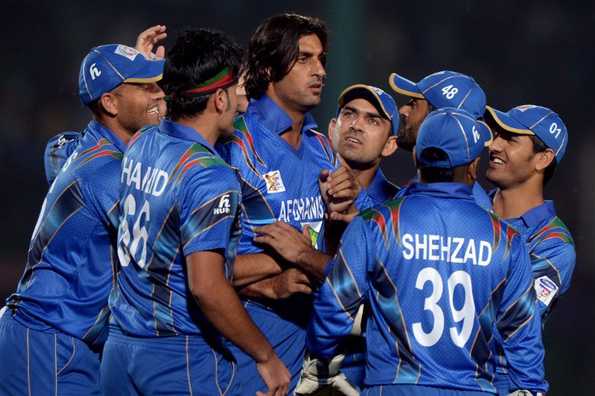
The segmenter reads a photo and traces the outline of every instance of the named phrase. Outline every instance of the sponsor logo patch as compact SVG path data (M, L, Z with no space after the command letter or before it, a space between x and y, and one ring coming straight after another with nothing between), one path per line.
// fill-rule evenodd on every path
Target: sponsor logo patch
M219 200L218 206L213 210L213 214L216 215L228 214L231 212L230 199L230 194L223 194Z
M267 192L270 193L279 193L287 191L284 186L282 178L279 170L275 170L267 173L263 175L266 184Z
M536 292L537 299L543 303L547 306L549 305L559 289L555 282L551 280L548 276L543 276L536 279L534 283L534 287Z
M127 58L131 61L134 61L136 57L140 52L134 48L128 46L122 45L118 45L114 51L114 53L123 56Z

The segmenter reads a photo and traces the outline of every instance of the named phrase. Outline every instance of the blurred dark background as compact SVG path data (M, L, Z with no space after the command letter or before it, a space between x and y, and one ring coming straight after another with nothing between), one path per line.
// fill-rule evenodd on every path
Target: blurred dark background
M576 243L577 263L571 289L561 300L546 326L546 365L553 395L595 395L595 345L591 339L595 334L595 271L594 262L595 178L592 173L595 150L595 124L590 96L595 90L595 6L590 2L518 1L328 1L213 1L181 0L159 1L21 1L3 0L0 75L0 174L2 182L0 248L0 298L4 299L14 290L23 267L29 238L48 186L43 175L42 152L48 138L63 130L81 130L91 115L80 103L77 96L77 77L80 62L90 48L100 44L118 42L133 45L138 32L153 24L167 24L170 44L176 32L186 26L211 27L227 31L244 46L257 25L267 16L284 11L294 11L323 18L331 28L327 86L322 104L315 112L322 131L335 111L337 94L347 85L357 82L371 83L390 91L387 81L388 73L395 71L414 80L441 69L451 69L472 75L486 91L489 104L504 110L523 103L539 104L555 109L567 124L570 136L567 154L546 190L546 197L555 200L559 216L569 225ZM401 151L382 165L389 178L398 183L405 183L414 173L409 153ZM398 103L403 104L405 99L397 96Z

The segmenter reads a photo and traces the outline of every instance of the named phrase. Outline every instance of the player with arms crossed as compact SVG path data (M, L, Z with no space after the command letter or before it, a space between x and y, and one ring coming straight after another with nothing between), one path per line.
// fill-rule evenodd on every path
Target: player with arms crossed
M274 347L292 375L290 393L295 388L302 367L305 345L305 331L311 308L311 279L321 279L323 267L301 267L295 263L280 263L253 241L255 227L281 220L300 231L305 230L311 243L320 248L326 210L342 211L352 204L357 192L352 188L355 182L351 173L345 167L330 174L324 173L325 192L332 198L326 206L318 181L321 170L335 169L335 157L327 138L314 130L316 125L310 111L319 104L326 75L325 66L327 35L326 25L318 19L294 14L281 14L267 19L257 28L250 41L244 68L245 89L250 100L246 113L237 120L235 138L222 148L225 157L238 172L242 191L241 218L242 232L234 272L235 282L245 297L246 309ZM263 383L256 375L256 368L252 360L244 354L239 357L239 375L247 393L263 389Z
M144 128L130 144L122 165L120 205L122 209L118 240L118 254L122 268L109 302L115 326L111 327L101 368L106 392L111 395L154 394L249 395L239 385L235 360L229 351L229 339L253 358L270 395L286 395L289 374L265 338L258 330L244 309L230 281L239 237L238 210L240 187L234 172L212 148L219 137L232 134L238 104L235 91L241 55L239 47L223 34L201 29L183 32L169 53L165 67L163 86L167 96L167 118L156 127Z
M121 161L128 140L141 127L158 121L158 104L163 98L163 92L156 84L163 72L163 60L150 60L133 48L122 45L113 44L94 47L82 62L79 77L79 94L81 101L92 111L94 119L88 125L77 147L51 185L43 205L30 243L25 270L16 292L8 298L0 320L0 394L100 394L99 355L107 332L108 298L118 266L115 250L118 221L118 190Z
M485 118L494 131L495 138L489 147L490 160L486 175L487 179L498 188L491 193L492 200L490 209L523 234L531 260L538 309L544 322L561 295L569 289L576 258L573 239L567 227L557 215L552 201L545 201L543 195L544 186L552 177L556 167L564 156L568 142L568 134L566 126L557 114L548 108L532 105L522 105L503 113L488 106ZM502 353L496 381L500 394L505 396L511 387L505 360Z

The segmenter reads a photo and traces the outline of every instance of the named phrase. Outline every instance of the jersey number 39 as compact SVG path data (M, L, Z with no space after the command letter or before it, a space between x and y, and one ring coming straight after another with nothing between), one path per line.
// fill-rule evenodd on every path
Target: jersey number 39
M456 323L462 322L462 326L460 332L455 325L449 328L450 337L455 345L459 347L464 347L470 336L473 328L475 313L475 307L472 290L471 276L465 271L456 271L450 275L447 281L448 295L448 299L453 321ZM431 286L431 295L424 299L424 310L430 311L433 318L433 326L429 332L425 332L423 328L422 323L418 322L413 323L412 328L414 336L418 343L425 347L431 347L439 341L443 334L445 323L444 313L438 303L442 296L443 292L443 281L439 272L430 266L421 270L417 277L415 287L422 291L426 283L430 282ZM458 286L462 286L464 293L464 300L462 305L459 310L455 305L454 299L455 289Z

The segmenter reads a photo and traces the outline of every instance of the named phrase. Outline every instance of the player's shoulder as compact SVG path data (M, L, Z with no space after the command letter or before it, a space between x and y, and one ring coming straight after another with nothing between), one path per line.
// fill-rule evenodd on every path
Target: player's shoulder
M304 135L306 139L314 148L318 152L322 154L324 158L328 160L329 162L334 163L336 159L330 140L326 135L317 130L313 128L309 128L304 131Z
M177 163L173 166L170 178L174 183L180 183L184 180L193 179L209 179L215 182L223 183L236 181L236 175L234 169L219 155L200 143L194 143L189 145L181 154Z
M530 254L542 257L550 255L564 255L573 261L575 257L575 244L569 229L565 223L558 217L554 216L544 225L535 230L527 239L530 249Z
M157 132L158 130L158 125L149 125L142 128L135 133L131 138L128 143L128 149L129 149L136 146L138 142L151 136Z

